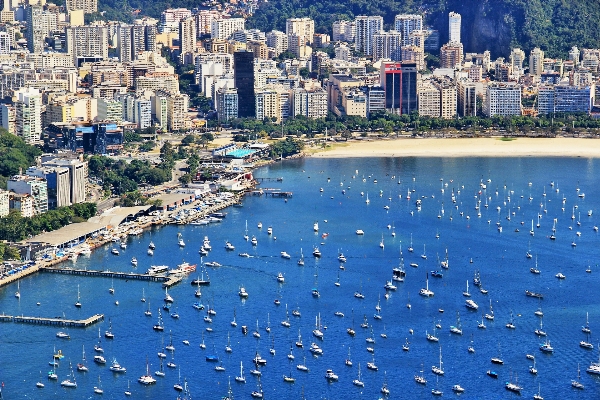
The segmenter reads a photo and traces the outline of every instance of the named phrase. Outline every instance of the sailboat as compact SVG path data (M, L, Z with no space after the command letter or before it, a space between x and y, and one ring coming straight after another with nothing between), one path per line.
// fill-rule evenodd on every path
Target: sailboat
M364 383L361 379L361 373L360 362L358 365L358 377L351 382L356 386L363 387L364 387Z
M316 318L315 327L315 328L312 333L317 338L322 340L324 335L321 329L321 327L320 312Z
M114 278L111 278L111 287L109 288L109 292L110 294L114 294L115 290L114 287Z
M583 384L580 381L580 371L579 362L578 365L578 369L577 376L577 380L572 380L571 382L571 386L574 388L579 389L583 389L585 388Z
M105 337L108 339L114 339L114 334L112 332L112 322L110 318L109 319L109 328L106 332L105 330Z
M424 250L422 255L421 256L422 259L427 259L427 256L425 250L425 243L424 246Z
M302 247L301 250L301 254L300 258L297 263L300 266L304 266L304 258L302 250Z
M82 362L77 364L77 370L81 372L87 372L88 370L88 369L85 363L86 362L85 351L84 346L82 346Z
M146 374L138 378L138 382L144 385L150 385L156 383L156 380L150 375L149 371L149 367L148 358L147 359Z
M531 228L530 232L529 232L531 236L534 236L535 235L534 228L534 222L532 218L531 223Z
M77 300L75 304L75 307L80 308L82 305L80 301L80 293L79 286L78 284Z
M244 239L246 241L250 240L249 239L248 232L248 228L247 221L246 219L246 223L245 227L246 225Z
M485 314L485 318L489 320L494 320L494 314L492 306L492 300L490 299L490 312Z
M514 325L513 314L512 309L510 312L510 319L508 323L506 325L507 328L511 329L515 329L517 327Z
M320 293L318 289L318 270L316 266L315 268L315 285L311 292L313 297L317 298L320 297Z
M382 249L384 249L385 246L384 243L383 233L382 236L381 240L379 244L379 247Z
M15 297L18 299L20 299L20 281L17 281L17 291L15 293Z
M103 353L104 351L101 345L101 335L100 328L98 328L98 342L94 347L94 349L96 352Z
M419 384L425 385L427 382L428 381L424 378L423 371L423 365L422 365L420 373L420 375L416 375L414 376L414 380Z
M73 372L72 366L70 363L70 373L69 377L61 382L61 386L64 387L71 388L75 388L78 386L77 385L74 373Z
M444 375L443 365L442 358L441 345L439 348L439 366L432 366L432 372L437 375Z
M589 326L589 314L590 313L586 312L586 322L585 326L582 327L582 331L583 333L590 334L591 332L591 330Z
M425 288L421 288L419 292L420 295L426 297L430 297L434 296L434 292L430 290L429 291L428 282L428 273L426 273L426 286Z
M471 295L469 291L469 287L468 280L466 282L466 290L467 291L463 292L463 296L467 297L471 297Z
M458 334L462 335L462 329L460 319L460 315L458 310L457 313L457 321L455 326L451 326L450 328L450 332L456 334Z
M351 360L350 353L350 347L348 347L348 355L345 361L345 365L348 366L352 366L353 364Z
M246 380L244 376L243 369L243 364L241 360L240 363L240 375L235 377L235 381L241 383L246 383Z
M160 307L158 310L158 319L157 324L156 324L153 326L153 330L159 331L163 331L164 329L161 312L160 311Z
M263 393L262 386L260 380L260 375L257 384L258 388L259 389L251 392L251 396L254 398L263 398Z
M103 394L103 390L102 388L100 374L98 377L98 386L95 386L94 389L94 393L99 394Z
M412 239L412 232L410 235L410 244L407 250L412 253L413 252Z

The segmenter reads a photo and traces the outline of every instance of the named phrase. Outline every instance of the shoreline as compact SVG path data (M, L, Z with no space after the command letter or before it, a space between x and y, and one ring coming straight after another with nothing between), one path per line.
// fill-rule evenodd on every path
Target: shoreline
M585 138L507 138L495 137L493 138L399 138L368 140L353 140L348 142L338 143L327 149L311 149L305 150L307 156L326 158L386 157L569 157L600 158L600 140Z

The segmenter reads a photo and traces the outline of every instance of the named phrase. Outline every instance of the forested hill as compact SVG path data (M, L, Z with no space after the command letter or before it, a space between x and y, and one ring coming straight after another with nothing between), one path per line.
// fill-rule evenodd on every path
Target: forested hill
M399 13L424 13L426 24L440 31L441 45L448 40L448 12L453 11L462 14L462 41L469 52L491 49L493 58L509 55L511 47L518 46L527 52L536 46L542 48L549 57L566 57L569 49L575 44L580 48L600 48L600 1L596 0L386 0L267 0L261 0L257 12L250 19L246 25L266 31L274 29L285 30L285 18L309 16L316 21L316 32L331 34L333 22L339 19L352 19L358 15L382 15L388 29L393 25L394 16ZM140 9L140 14L159 18L162 10L171 7L199 7L198 1L190 0L160 0L152 2L145 0L100 0L99 9L105 12L105 19L131 19L131 9Z
M271 0L268 3L261 3L260 8L248 23L252 26L266 31L273 29L285 30L285 18L300 16L308 16L316 20L316 31L331 34L332 24L336 19L350 19L357 15L382 15L388 28L392 26L395 15L399 13L424 13L426 24L439 30L441 44L446 42L448 37L448 12L455 11L462 15L462 41L465 46L465 51L476 51L491 50L493 58L509 55L511 46L518 46L527 51L537 46L546 51L548 57L565 57L571 46L600 48L600 1L591 0L407 0L403 1L383 0Z

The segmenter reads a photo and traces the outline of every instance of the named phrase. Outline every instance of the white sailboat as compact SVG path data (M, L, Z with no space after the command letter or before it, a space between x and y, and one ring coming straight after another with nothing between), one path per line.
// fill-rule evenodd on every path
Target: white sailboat
M246 383L246 380L243 371L243 364L241 360L240 362L240 375L235 377L235 381L241 383Z
M82 305L80 301L80 293L79 286L78 284L77 299L77 300L75 304L75 307L80 308Z

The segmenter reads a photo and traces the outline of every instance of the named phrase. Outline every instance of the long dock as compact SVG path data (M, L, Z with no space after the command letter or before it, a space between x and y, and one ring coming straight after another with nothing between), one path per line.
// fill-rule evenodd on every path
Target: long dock
M107 271L82 269L64 268L44 267L39 270L45 272L66 274L70 275L89 276L111 278L130 280L144 280L156 282L163 282L163 287L170 287L180 282L184 277L180 275L174 275L168 276L132 273Z
M84 328L104 320L104 314L97 314L82 320L76 320L56 318L31 317L29 316L11 316L2 314L0 317L0 321L5 322L25 323L30 324L53 325L72 327Z

